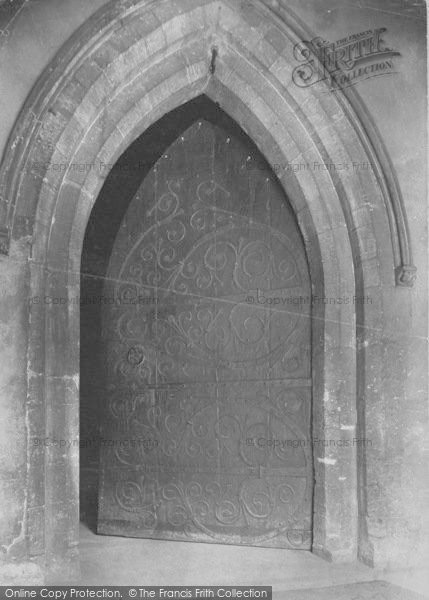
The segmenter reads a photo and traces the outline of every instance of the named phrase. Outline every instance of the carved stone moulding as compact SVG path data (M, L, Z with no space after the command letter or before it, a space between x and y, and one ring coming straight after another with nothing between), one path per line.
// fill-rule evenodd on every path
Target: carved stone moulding
M122 10L136 10L141 4L144 8L147 4L138 0L133 0L126 3L112 2L99 10L72 35L38 81L18 117L5 150L0 169L0 254L8 255L11 237L19 238L23 234L16 222L18 198L22 190L22 182L36 181L31 169L30 154L41 139L41 133L49 130L49 107L68 83L75 78L77 72L82 69L82 60L90 54L94 36L101 42L109 33L109 28L104 25ZM388 214L397 286L411 287L416 277L416 270L413 265L411 245L402 195L395 171L376 126L356 91L352 87L345 90L336 90L335 95L347 119L359 137L368 157L368 163L374 165L378 182ZM292 15L283 2L271 0L252 0L254 7L271 14L271 18L292 38L299 40L311 39L311 32L305 30L302 24ZM321 82L321 86L329 86L329 82ZM290 59L295 67L293 55Z

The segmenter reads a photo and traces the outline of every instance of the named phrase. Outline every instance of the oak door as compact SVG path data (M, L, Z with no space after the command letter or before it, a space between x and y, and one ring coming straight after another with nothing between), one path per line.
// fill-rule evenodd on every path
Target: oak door
M239 137L206 120L200 120L185 131L153 166L125 214L111 255L102 308L105 379L100 474L98 532L111 535L307 549L311 546L312 453L309 445L311 410L311 323L310 284L305 251L296 222L279 182L245 135Z

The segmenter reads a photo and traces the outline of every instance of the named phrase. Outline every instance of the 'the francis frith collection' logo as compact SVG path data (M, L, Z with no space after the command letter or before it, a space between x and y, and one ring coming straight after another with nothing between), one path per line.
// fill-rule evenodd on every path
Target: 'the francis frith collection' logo
M332 43L317 37L310 41L302 41L294 46L294 58L301 63L294 70L292 76L294 83L300 87L307 87L323 80L328 80L332 89L346 88L364 79L387 74L394 72L393 58L401 55L387 46L382 36L386 32L386 28L379 28L351 35Z

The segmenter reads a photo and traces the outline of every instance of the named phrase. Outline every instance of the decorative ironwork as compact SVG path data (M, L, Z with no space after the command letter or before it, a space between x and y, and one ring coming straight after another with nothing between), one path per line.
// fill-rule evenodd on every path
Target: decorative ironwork
M196 123L175 142L148 175L125 216L112 253L105 293L115 298L103 310L103 333L106 343L107 405L103 436L115 442L102 448L99 528L101 532L146 537L307 548L311 545L312 458L309 440L311 404L310 323L310 288L305 253L294 217L273 174L247 170L249 147L210 123L203 121Z

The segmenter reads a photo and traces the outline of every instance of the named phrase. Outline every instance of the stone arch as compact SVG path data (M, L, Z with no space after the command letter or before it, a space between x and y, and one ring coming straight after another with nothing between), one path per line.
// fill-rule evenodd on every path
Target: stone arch
M382 305L383 287L393 286L395 269L400 272L399 283L406 283L406 273L412 273L410 252L399 195L392 182L384 176L383 156L378 155L346 98L317 87L302 88L293 84L293 47L303 39L298 27L277 1L251 0L241 7L233 0L127 0L114 0L98 12L69 42L34 89L13 132L0 175L1 195L7 199L7 215L3 220L5 236L11 234L10 259L17 242L24 238L30 243L31 295L58 301L31 305L28 362L28 393L32 403L43 411L45 432L54 429L64 439L76 439L79 390L79 304L72 301L79 296L80 255L87 221L109 168L141 133L168 111L203 93L221 106L255 142L277 173L297 217L306 245L315 297L314 368L314 437L334 440L340 433L349 440L364 433L365 388L379 373L357 375L373 347L377 351L380 333L376 327ZM365 521L357 515L365 511L365 456L358 458L353 445L347 450L315 445L314 551L332 560L352 560L367 545ZM31 455L28 480L35 491L26 510L29 555L44 557L53 572L64 569L64 562L74 561L77 543L78 448L71 447L61 457L48 447L43 455ZM373 299L371 306L334 300L367 296ZM338 165L374 163L372 170L340 169ZM302 162L310 167L294 170L287 165ZM36 484L42 469L45 475L43 489ZM93 165L87 170L72 165Z

